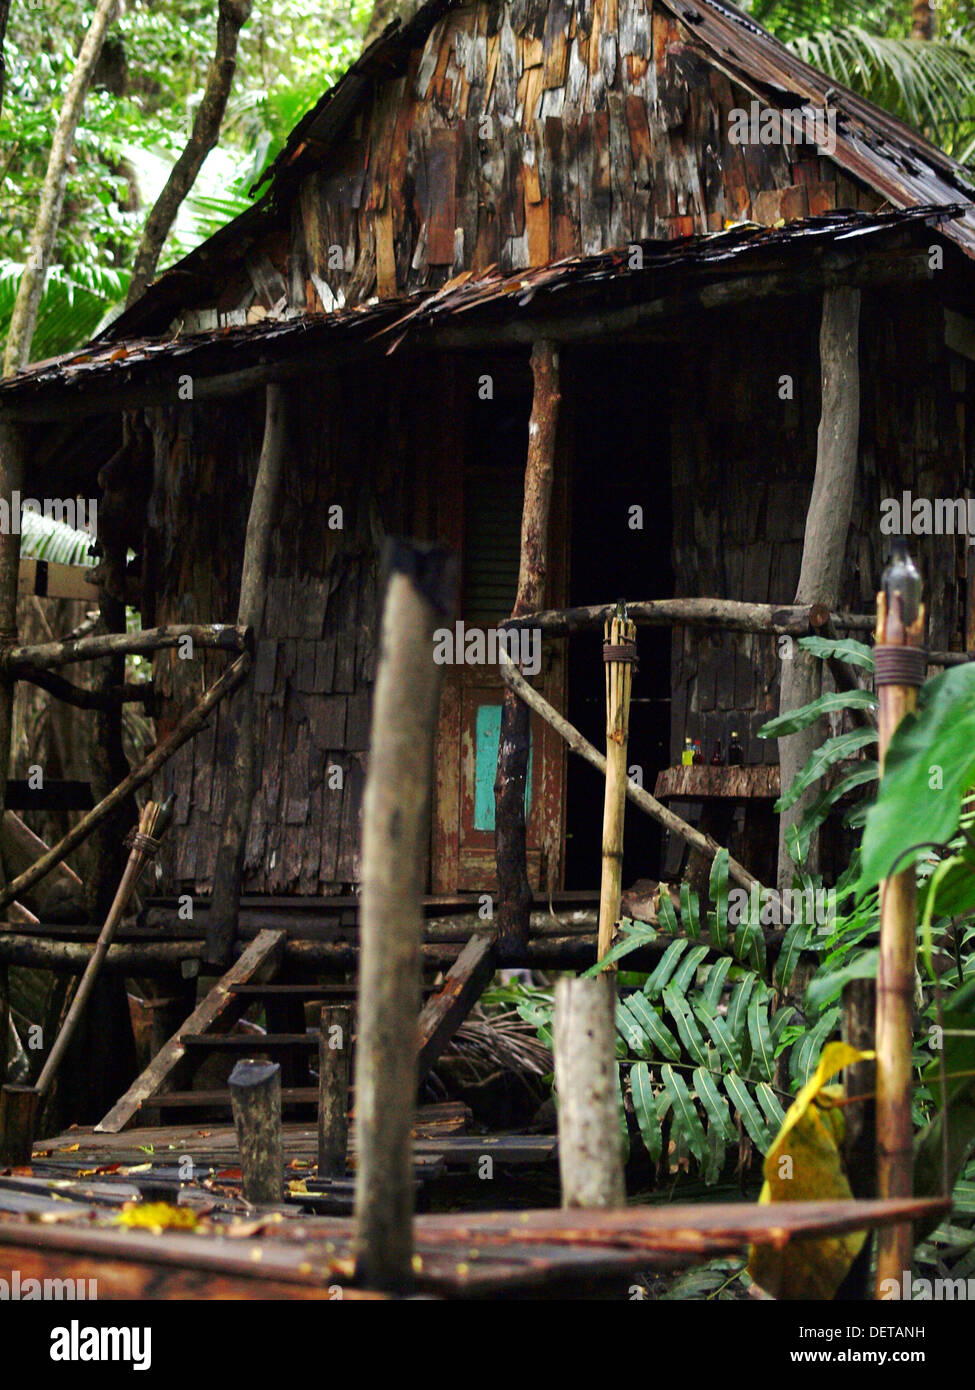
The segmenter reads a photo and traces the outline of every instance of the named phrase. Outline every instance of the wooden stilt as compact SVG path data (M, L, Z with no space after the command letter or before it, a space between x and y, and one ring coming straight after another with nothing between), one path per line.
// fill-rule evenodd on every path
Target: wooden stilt
M278 1063L248 1059L237 1062L228 1081L241 1162L244 1200L254 1205L280 1205L283 1201L283 1179L284 1161L281 1110L281 1069Z
M17 637L16 614L20 548L19 516L16 524L0 528L0 656L15 646ZM15 493L19 494L23 487L25 442L23 430L5 421L0 421L0 499L12 507ZM0 817L5 809L6 784L9 775L14 693L14 681L0 664Z
M0 1089L0 1167L29 1165L31 1163L35 1123L39 1107L40 1096L35 1087L4 1085Z
M880 890L880 958L876 989L876 1088L877 1197L913 1196L913 1132L911 1110L911 1066L913 1046L913 1002L916 956L916 877L913 863L883 881ZM884 575L884 590L879 594L875 654L881 776L892 735L904 716L916 707L917 688L923 683L926 665L923 652L924 608L920 601L920 579L902 544L894 546L894 559ZM903 1289L905 1273L909 1282L914 1238L911 1223L888 1227L879 1236L876 1274L878 1298L889 1279Z
M626 795L629 712L635 649L636 628L634 623L619 615L605 623L604 659L606 679L607 719L607 743L602 842L602 868L598 933L598 954L600 958L609 951L615 926L619 919L622 879L623 833Z
M247 834L259 769L259 744L256 697L250 685L241 692L236 742L228 777L225 822L214 869L212 899L207 928L207 946L211 960L223 968L229 963L237 930L241 882ZM237 622L259 632L264 607L271 532L284 461L287 417L285 389L278 384L267 385L264 438L252 496L245 541Z
M556 984L554 1030L555 1083L558 1102L559 1154L563 1208L622 1207L625 1197L615 1052L616 973L604 971L594 978L560 978Z
M414 1183L411 1136L416 1090L423 884L428 844L433 755L442 668L433 661L433 630L452 613L456 580L456 563L445 551L388 540L383 561L388 580L383 614L363 814L358 1031L355 1070L357 1160L354 1239L357 1283L392 1291L408 1287L412 1277Z
M502 960L512 951L523 950L527 943L532 893L528 877L525 807L530 739L530 715L524 705L509 688L503 697L495 794L495 843L499 893L497 919L499 954ZM548 535L558 421L561 398L558 354L550 343L540 342L534 346L531 359L534 382L525 475L519 574L513 618L538 608L544 600L548 565Z
M859 343L860 290L840 286L824 292L820 340L822 404L814 482L806 520L800 575L795 601L796 605L818 605L828 613L838 602L851 515L858 454L860 407ZM780 709L783 713L815 700L821 692L822 664L795 644L789 658L781 663ZM816 725L778 740L782 792L786 791L823 738L822 727ZM791 888L794 870L789 847L789 831L800 822L815 793L815 788L781 816L777 876L779 890ZM818 867L818 833L812 836L805 865L810 871Z
M321 1008L319 1043L318 1178L345 1176L348 1144L348 1122L352 1011L348 1006L326 1005Z

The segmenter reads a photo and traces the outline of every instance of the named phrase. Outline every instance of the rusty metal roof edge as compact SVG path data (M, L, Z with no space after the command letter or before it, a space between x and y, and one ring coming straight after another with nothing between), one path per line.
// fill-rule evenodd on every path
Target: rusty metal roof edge
M129 384L162 363L181 370L207 356L222 360L225 352L250 358L253 348L257 361L215 362L211 371L197 367L201 375L222 376L248 366L269 365L267 353L278 348L278 339L288 344L290 357L301 338L352 332L357 339L376 342L379 353L388 346L390 333L399 333L395 347L405 335L449 314L466 313L492 305L516 313L540 296L548 299L561 292L615 283L640 288L640 298L653 295L655 277L689 267L703 271L751 272L762 254L812 243L817 245L840 244L851 238L879 237L916 224L936 227L970 211L970 205L951 204L912 208L885 213L834 212L773 227L747 223L734 225L722 231L663 242L638 243L645 251L643 268L631 269L629 246L506 273L496 272L478 279L466 274L440 288L324 314L304 314L285 319L216 329L176 338L139 339L87 347L29 367L0 382L0 406L63 391L84 390L89 383L110 381Z

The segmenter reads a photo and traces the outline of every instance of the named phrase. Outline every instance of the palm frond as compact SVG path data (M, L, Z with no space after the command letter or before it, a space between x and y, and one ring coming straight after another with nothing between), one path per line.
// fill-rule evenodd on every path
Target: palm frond
M77 530L58 520L32 511L24 511L21 520L21 556L63 564L90 566L96 562L89 551L93 538L88 532Z

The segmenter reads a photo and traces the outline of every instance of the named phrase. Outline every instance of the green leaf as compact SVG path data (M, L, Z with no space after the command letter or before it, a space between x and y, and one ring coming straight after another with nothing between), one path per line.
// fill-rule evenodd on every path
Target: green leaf
M732 959L727 956L722 956L719 961L712 965L709 969L702 993L705 998L716 1007L720 1000L728 974L732 965Z
M624 920L629 924L621 929L620 936L607 953L592 966L582 973L582 978L592 978L604 971L609 965L644 946L653 944L658 938L658 932L651 926L642 924L638 926L628 919Z
M774 1052L768 1022L766 993L764 988L757 988L751 995L748 1010L748 1025L753 1053L753 1061L757 1063L763 1075L770 1079L774 1070Z
M834 657L849 664L855 665L871 672L876 668L872 648L854 639L827 639L817 636L800 638L799 647L824 660Z
M727 848L720 848L712 863L709 881L709 895L716 908L709 916L713 945L720 950L725 946L727 939L727 907L729 872L728 868L729 854Z
M777 958L774 973L774 982L781 991L786 990L809 938L810 928L808 924L798 918L788 927Z
M790 852L797 861L806 859L813 834L826 820L831 809L842 797L860 785L877 780L879 776L879 763L870 759L859 764L833 787L824 790L806 810L800 824L796 829L795 849L790 844Z
M727 1024L734 1037L738 1039L742 1037L747 1027L747 1009L750 994L756 982L755 976L750 974L734 988L728 1007L726 1017Z
M759 1150L763 1153L769 1144L768 1128L743 1079L735 1073L730 1073L723 1078L724 1088L741 1119L747 1132Z
M683 1135L692 1154L703 1166L707 1157L707 1143L704 1129L685 1082L681 1076L673 1070L669 1064L664 1064L661 1069L661 1077L665 1088L670 1095L673 1107L672 1138L677 1141L678 1135L674 1134L675 1127Z
M656 968L648 979L644 988L644 992L648 998L655 998L659 996L677 967L681 957L690 945L686 939L679 939L674 941L667 947Z
M701 931L700 912L698 896L690 888L686 882L681 882L681 916L687 936L693 940L698 939Z
M692 1000L692 1006L695 1016L708 1032L722 1056L733 1069L738 1070L742 1064L741 1052L738 1043L722 1017L709 1009L710 1000L707 1004L701 997Z
M638 1029L643 1031L659 1055L673 1061L679 1060L681 1054L680 1045L663 1023L659 1016L642 994L636 992L620 1005Z
M796 776L787 792L775 803L774 810L778 813L785 811L797 802L807 788L824 775L828 768L838 762L851 757L861 749L877 741L877 731L868 729L859 729L830 738L820 746Z
M755 1095L768 1120L771 1129L777 1134L785 1119L785 1112L771 1086L766 1083L762 1083L755 1088Z
M766 723L758 729L757 734L759 738L780 738L796 733L813 725L822 717L834 711L853 709L877 709L878 697L872 692L864 690L828 692L812 702L794 710L789 711Z
M693 1074L694 1089L712 1123L718 1131L725 1143L730 1144L737 1140L737 1133L726 1101L719 1091L714 1078L707 1070L698 1067Z
M709 953L709 947L701 945L693 948L685 957L674 974L671 983L674 989L681 994L685 994L694 982L694 977L699 966Z
M656 1161L660 1158L662 1149L662 1117L658 1115L649 1068L645 1062L635 1063L631 1069L630 1074L631 1091L635 1113L642 1138L651 1159Z
M876 802L868 813L863 842L859 889L867 889L889 875L895 865L899 872L927 851L911 849L920 840L945 843L957 832L963 795L975 779L975 663L952 667L925 684L918 693L918 709L904 717L891 738Z
M693 1014L687 1002L672 986L668 986L663 993L664 1002L675 1023L682 1042L693 1060L702 1065L707 1065L709 1061L707 1050L693 1019Z
M662 931L667 935L676 936L680 935L680 928L674 908L668 892L662 890L659 895L658 912L658 917Z

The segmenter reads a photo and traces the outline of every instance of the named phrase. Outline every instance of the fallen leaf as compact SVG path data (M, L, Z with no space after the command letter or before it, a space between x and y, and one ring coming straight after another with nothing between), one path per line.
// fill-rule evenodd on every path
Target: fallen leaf
M194 1229L198 1223L197 1214L190 1209L177 1207L164 1202L147 1203L126 1202L113 1223L132 1228L147 1228L154 1231L161 1231L165 1229Z
M77 1152L80 1148L80 1143L77 1143L57 1149L58 1152Z

